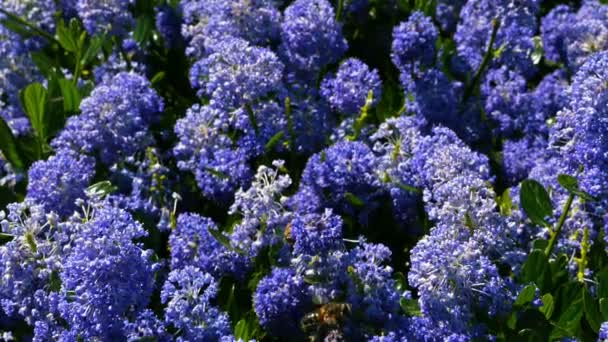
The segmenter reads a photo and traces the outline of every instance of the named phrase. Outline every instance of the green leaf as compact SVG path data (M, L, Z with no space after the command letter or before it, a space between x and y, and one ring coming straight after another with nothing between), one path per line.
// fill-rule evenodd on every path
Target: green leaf
M54 67L54 63L44 51L34 51L30 53L32 60L39 70L43 75L50 75L53 71Z
M245 317L238 321L234 329L235 339L238 340L242 339L243 341L247 341L254 340L262 334L262 329L254 312L250 311L245 316Z
M103 45L105 40L105 36L94 36L89 40L89 44L82 57L82 64L87 65L91 60L97 56Z
M529 178L521 183L520 202L523 209L532 222L536 224L548 227L549 225L545 219L552 214L552 205L550 197L544 187L538 182Z
M515 302L514 301L514 305L520 306L524 306L532 302L534 299L536 291L536 286L533 284L531 284L524 287L524 288L519 294Z
M550 319L552 315L555 308L555 305L553 296L549 293L546 293L542 298L543 305L539 308L540 312L544 314L547 319Z
M585 318L591 327L596 333L599 332L600 327L603 321L602 317L600 313L599 307L597 302L588 291L586 288L582 289L583 293L582 294L585 314Z
M13 240L16 237L13 235L4 233L0 233L0 246L5 244Z
M151 17L147 16L139 16L136 21L136 27L134 32L134 36L135 40L139 43L143 43L150 37L154 23Z
M533 241L532 248L534 250L539 250L544 251L548 245L548 241L543 239L538 239Z
M347 201L352 205L356 207L363 207L365 204L365 202L355 195L349 192L346 192L344 195Z
M154 75L150 81L151 84L153 85L159 82L165 78L166 74L164 71L160 71Z
M551 280L549 263L546 255L540 250L533 250L523 264L520 276L522 283L535 283L541 291L541 293L545 293L550 287Z
M573 192L579 190L579 186L578 182L576 178L572 176L564 174L559 174L558 176L558 180L559 184L567 190L571 192Z
M45 115L46 102L47 98L47 91L42 84L36 82L28 85L22 93L22 102L24 110L30 120L32 126L37 134L42 140L46 139Z
M547 338L551 330L551 326L543 314L539 311L535 309L528 309L518 314L516 328L518 335L518 337L509 340L524 341L547 341Z
M597 199L591 195L586 192L581 190L579 186L578 180L574 177L569 175L563 174L558 175L558 180L559 184L571 193L589 201L596 201Z
M64 79L60 79L58 82L60 87L63 98L63 107L65 112L69 113L73 113L78 112L81 99L80 94L77 88L71 80Z
M28 38L35 37L36 35L31 29L19 22L9 17L7 17L0 20L0 25L5 27L23 38Z
M279 131L279 132L269 139L265 146L265 151L268 152L272 150L276 145L283 137L284 136L284 132L283 131Z
M567 307L565 312L561 314L557 323L555 323L555 327L551 334L551 340L558 339L564 337L569 337L576 336L580 330L580 322L583 316L583 305L582 300L578 300L573 302Z
M608 298L601 298L599 302L599 309L602 315L603 319L603 321L608 321Z
M90 186L85 190L85 194L89 197L104 197L109 194L117 190L117 187L113 185L110 181L101 181Z
M403 311L409 316L422 316L421 310L418 301L414 299L411 299L401 298L400 303L400 305Z
M597 275L597 279L598 285L597 290L597 294L599 298L608 298L608 267L604 267Z
M66 27L63 20L59 20L57 24L56 29L57 39L62 47L67 51L74 53L78 51L79 46L78 45L78 38L73 34L71 22L70 27Z
M23 167L23 163L20 157L15 139L10 128L3 118L0 117L0 150L4 156L13 167L22 171Z
M498 199L498 203L500 212L503 216L509 216L511 215L512 207L512 201L510 193L510 188L507 188Z

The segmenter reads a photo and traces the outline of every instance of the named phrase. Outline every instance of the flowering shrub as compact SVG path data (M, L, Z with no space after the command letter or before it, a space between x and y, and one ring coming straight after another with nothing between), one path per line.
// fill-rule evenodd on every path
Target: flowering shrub
M513 341L608 341L608 7L603 1L485 0L105 0L0 0L0 339L23 341Z

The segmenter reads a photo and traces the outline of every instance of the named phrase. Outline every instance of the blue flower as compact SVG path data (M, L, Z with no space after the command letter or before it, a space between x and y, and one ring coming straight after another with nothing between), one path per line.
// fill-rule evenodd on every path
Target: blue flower
M373 95L374 104L381 98L382 84L377 70L370 70L368 66L356 58L349 58L342 63L335 75L330 76L326 76L321 86L321 94L332 107L335 110L348 116L353 116L357 115L365 104L370 90Z
M120 36L124 35L134 24L134 19L130 13L129 8L132 2L131 0L110 0L101 2L93 0L78 0L76 4L78 15L82 20L85 28L91 35L96 34L108 34Z
M287 65L306 79L315 80L322 68L327 65L338 61L348 48L347 41L343 38L341 26L335 20L334 10L328 0L296 0L286 8L281 26L281 43L279 50Z
M67 216L73 213L76 208L75 200L85 198L84 190L88 185L94 174L95 161L93 158L81 155L69 150L62 149L45 161L38 161L31 166L28 172L28 183L26 200L42 205L48 211L53 211L63 216Z
M301 319L311 306L312 302L306 291L306 284L303 278L299 276L290 268L274 268L271 274L262 279L257 286L253 299L253 303L254 309L262 326L276 336L289 337L300 336L301 332L299 328L299 324Z
M434 65L436 54L435 43L438 37L438 31L429 17L425 16L422 12L416 11L409 16L408 20L402 23L394 29L393 33L392 50L391 57L394 64L402 73L407 72L416 64L420 64L426 67Z
M177 341L217 341L221 338L230 335L230 322L227 314L219 310L213 303L218 291L218 285L215 279L210 275L193 266L187 266L181 269L175 269L170 272L161 292L161 301L166 305L165 312L165 323L179 331Z
M150 83L143 77L133 73L119 73L111 79L96 87L88 98L84 99L80 106L81 114L69 118L65 127L53 141L51 145L57 149L66 148L81 152L93 154L99 154L102 162L110 165L122 158L133 155L136 151L141 151L150 143L152 138L149 132L149 125L157 121L164 108L163 99L150 87Z
M133 240L145 236L147 231L126 212L106 202L94 204L87 221L80 225L72 237L71 245L67 251L68 255L63 262L63 269L60 275L62 297L58 307L62 317L69 324L71 331L77 332L81 337L88 339L109 339L120 338L126 316L143 309L147 306L154 287L154 273L156 266L151 260L153 250L146 250Z

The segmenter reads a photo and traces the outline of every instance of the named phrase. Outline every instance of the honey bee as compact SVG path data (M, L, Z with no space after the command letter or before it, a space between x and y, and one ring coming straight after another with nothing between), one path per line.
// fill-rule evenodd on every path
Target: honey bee
M323 339L323 338L328 332L338 330L348 318L351 313L351 304L345 303L328 303L319 307L302 318L300 324L301 328L308 336L310 341L318 341Z
M286 240L288 244L293 245L294 241L292 236L291 233L291 222L289 222L286 226L283 235L284 235L284 239Z

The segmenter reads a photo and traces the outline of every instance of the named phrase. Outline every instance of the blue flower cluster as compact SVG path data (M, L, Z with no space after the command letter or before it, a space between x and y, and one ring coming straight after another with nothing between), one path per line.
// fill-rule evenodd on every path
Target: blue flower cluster
M349 341L608 340L608 249L608 7L601 1L482 0L434 1L302 0L104 0L20 1L0 0L0 327L1 339L44 341Z

